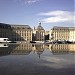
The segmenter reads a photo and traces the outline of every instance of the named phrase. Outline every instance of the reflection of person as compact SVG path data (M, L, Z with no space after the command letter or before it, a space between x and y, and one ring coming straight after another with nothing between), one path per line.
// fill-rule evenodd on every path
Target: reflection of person
M37 52L37 53L39 57L40 59L40 57L43 52Z

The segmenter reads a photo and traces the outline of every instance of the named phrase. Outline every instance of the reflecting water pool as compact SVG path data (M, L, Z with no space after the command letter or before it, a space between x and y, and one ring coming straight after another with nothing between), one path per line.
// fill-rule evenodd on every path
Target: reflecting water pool
M75 44L32 44L28 43L30 44L26 43L28 44L0 44L0 75L75 75L74 72L75 74L75 60L74 56L75 52Z

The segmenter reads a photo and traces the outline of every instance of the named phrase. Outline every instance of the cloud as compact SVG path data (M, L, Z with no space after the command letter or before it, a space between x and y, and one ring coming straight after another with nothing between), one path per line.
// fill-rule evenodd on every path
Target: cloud
M69 66L70 65L75 63L70 61L74 61L74 59L70 58L63 58L66 56L60 57L62 56L58 57L52 56L51 57L45 56L43 56L42 60L47 62L49 63L43 63L41 64L47 66L51 68L51 67L57 69L64 68L68 68Z
M25 0L25 4L32 4L38 2L40 0Z
M41 21L44 23L49 23L62 22L74 22L74 17L75 17L73 12L66 11L58 10L56 11L51 11L46 13L44 12L37 14L39 15L48 17L43 19Z
M26 4L31 4L41 1L39 0L14 0L14 2L18 2Z

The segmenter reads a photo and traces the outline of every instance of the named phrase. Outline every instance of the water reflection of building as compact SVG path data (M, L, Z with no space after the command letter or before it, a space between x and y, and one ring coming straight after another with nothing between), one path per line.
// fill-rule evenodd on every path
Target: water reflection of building
M51 51L51 48L52 44L46 44L45 47L45 49L49 49L47 50Z
M16 54L19 55L17 54L24 55L22 54L26 55L31 53L30 52L32 51L32 44L28 44L30 43L26 44L20 44L13 50L12 50L11 54L14 54L12 55Z
M71 54L75 53L75 44L46 44L48 45L41 44L37 44L25 43L27 44L23 43L25 44L0 44L0 56L12 54L10 55L27 55L31 53L32 52L33 54L33 52L37 54L38 54L38 55L40 59L40 55L44 52L45 49L48 50L54 54L62 54L67 53L65 54L73 53Z
M69 47L69 51L73 53L75 53L75 44L69 44L68 47Z
M10 44L0 44L0 56L9 55L10 55L13 49L17 47L17 45L13 44L14 45Z
M32 44L9 44L8 47L2 47L4 46L0 47L0 53L1 57L3 55L10 55L8 54L13 55L26 55L30 54L30 53L32 50Z
M33 52L38 54L40 58L41 53L42 54L44 50L44 44L33 44L33 45L30 43L25 43L27 44L23 43L25 44L10 44L5 46L9 46L8 47L4 47L5 43L4 45L2 44L0 48L0 55L10 55L8 54L13 55L27 55L31 53L33 50Z
M44 44L34 44L32 50L33 48L34 54L36 52L38 55L40 59L40 55L43 53L44 49Z
M51 47L51 51L53 54L57 54L66 53L75 53L75 44L53 44Z

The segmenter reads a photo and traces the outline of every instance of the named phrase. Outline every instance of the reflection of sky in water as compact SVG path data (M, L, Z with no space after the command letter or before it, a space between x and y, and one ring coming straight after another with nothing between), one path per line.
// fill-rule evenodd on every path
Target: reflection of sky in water
M9 45L10 48L6 48L9 50L5 50L7 51L10 50L10 52L11 53L5 56L4 55L0 56L0 75L51 75L49 74L54 75L74 75L75 71L74 73L75 65L75 61L74 63L75 57L74 59L74 54L68 53L69 54L65 54L61 53L63 54L58 54L58 53L54 55L52 55L54 54L50 52L52 51L48 49L43 49L45 50L41 49L45 46L40 47L40 45L38 49L38 46L36 46L38 50L33 49L32 51L32 49L29 51L23 51L26 52L30 52L26 54L26 53L22 55L22 52L19 56L16 52L15 54L13 53L18 51L16 49L20 50L18 48L20 47L16 46L16 48L15 45L11 46L13 45ZM13 49L11 48L14 47L14 49L12 50L9 49ZM0 52L2 51L1 49L3 48L0 48ZM24 48L27 49L29 50L29 48ZM30 45L26 45L27 47ZM4 47L3 49L5 49Z
M58 69L59 68L68 68L70 66L68 65L73 65L74 63L74 57L72 56L66 55L68 56L63 55L65 56L58 55L60 56L50 56L52 57L47 56L43 56L42 60L47 61L49 63L45 63L42 65L46 65L46 66ZM52 64L49 64L50 63Z

